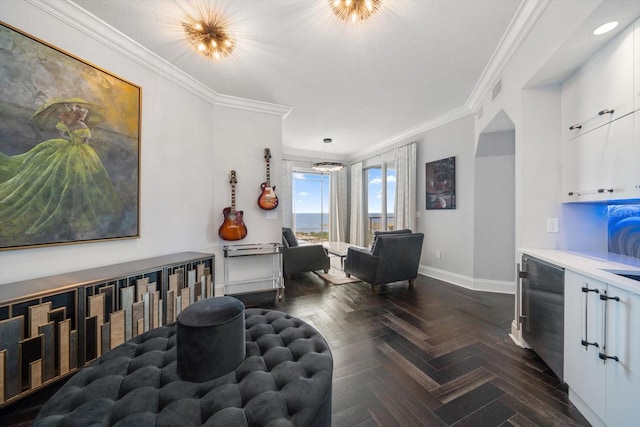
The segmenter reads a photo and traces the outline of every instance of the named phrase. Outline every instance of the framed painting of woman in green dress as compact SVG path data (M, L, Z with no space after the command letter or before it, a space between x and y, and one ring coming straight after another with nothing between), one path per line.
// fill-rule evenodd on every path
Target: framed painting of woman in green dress
M139 237L139 188L141 88L4 23L0 22L0 189L0 250L8 250L53 245Z

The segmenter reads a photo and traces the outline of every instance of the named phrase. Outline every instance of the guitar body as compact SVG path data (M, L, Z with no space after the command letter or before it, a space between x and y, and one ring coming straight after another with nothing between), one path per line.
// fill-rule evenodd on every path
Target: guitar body
M261 209L266 210L271 210L275 209L278 205L278 199L275 193L275 186L271 186L270 181L270 163L271 153L269 148L265 148L264 153L264 157L266 164L266 181L261 184L261 194L258 199L258 205Z
M266 182L261 183L261 190L262 192L258 199L258 204L261 209L266 210L270 210L275 209L278 205L278 199L275 193L275 186L273 187L267 186Z
M229 181L231 185L231 206L223 209L224 220L218 231L219 237L225 240L232 241L240 240L246 237L247 233L247 228L243 221L243 211L239 210L236 210L235 203L235 186L237 182L237 175L235 170L232 170L229 175Z
M243 221L243 211L235 211L234 213L230 207L226 207L223 211L224 220L218 231L220 237L225 240L232 241L240 240L246 237L247 233L247 228Z

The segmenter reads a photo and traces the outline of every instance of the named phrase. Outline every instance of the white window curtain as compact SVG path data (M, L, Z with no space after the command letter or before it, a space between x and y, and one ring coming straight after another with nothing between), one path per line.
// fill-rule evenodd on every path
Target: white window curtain
M330 201L329 205L330 213L330 231L329 240L344 242L346 241L347 215L347 168L330 173Z
M281 187L279 192L277 192L280 212L282 216L282 227L292 227L292 174L293 162L289 160L282 160L282 174Z
M362 162L360 162L350 166L351 174L351 203L350 226L350 238L349 242L354 245L363 246L365 245L364 233L363 208L362 174L363 168Z
M416 157L417 145L415 142L395 149L396 179L396 193L394 205L395 215L395 225L396 229L410 229L415 232L416 222L415 213L416 215Z

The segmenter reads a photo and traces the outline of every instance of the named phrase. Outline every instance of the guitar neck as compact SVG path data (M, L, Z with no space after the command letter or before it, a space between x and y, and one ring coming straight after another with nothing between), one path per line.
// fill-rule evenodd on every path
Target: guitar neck
M236 212L235 203L235 184L232 184L231 187L231 202L230 211L231 213L235 213Z
M267 187L271 187L270 182L270 162L267 158L266 165L266 185Z

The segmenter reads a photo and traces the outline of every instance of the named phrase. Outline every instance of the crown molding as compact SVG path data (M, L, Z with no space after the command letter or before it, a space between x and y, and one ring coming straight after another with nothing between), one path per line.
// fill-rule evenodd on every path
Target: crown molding
M291 107L219 94L165 60L102 20L82 8L70 0L25 0L30 4L42 10L62 22L104 45L135 63L175 83L182 88L204 100L214 105L235 109L282 116L283 121L291 111Z
M485 96L496 82L506 66L531 30L551 0L524 0L521 4L491 57L488 63L471 93L466 103L467 107L472 111L476 111Z
M387 150L395 144L404 142L420 134L471 114L473 112L466 106L462 106L457 108L416 126L408 129L389 138L375 145L364 151L359 151L356 157L349 157L350 162L366 159L379 152Z
M226 95L216 94L214 104L218 106L268 114L278 115L282 116L282 120L286 119L292 110L292 107L253 100Z

